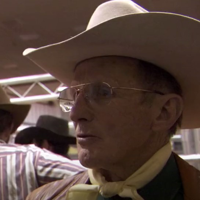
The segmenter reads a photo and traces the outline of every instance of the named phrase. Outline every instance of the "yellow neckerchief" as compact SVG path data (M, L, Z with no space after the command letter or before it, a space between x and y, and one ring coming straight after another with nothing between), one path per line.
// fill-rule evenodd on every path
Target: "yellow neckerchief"
M117 195L124 197L128 197L133 199L131 200L145 200L137 193L137 189L141 188L151 181L164 167L171 154L171 147L169 143L168 143L158 151L141 167L128 178L124 181L112 182L107 182L104 177L100 174L98 170L94 170L90 169L88 171L89 178L92 185L84 184L78 184L71 187L67 194L66 200L96 200L100 193L103 197L111 197Z

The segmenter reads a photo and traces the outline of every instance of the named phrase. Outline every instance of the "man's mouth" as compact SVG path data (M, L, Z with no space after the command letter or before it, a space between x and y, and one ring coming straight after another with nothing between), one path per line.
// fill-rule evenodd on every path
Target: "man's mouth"
M88 145L93 143L99 138L95 136L90 134L77 134L77 142L81 145Z

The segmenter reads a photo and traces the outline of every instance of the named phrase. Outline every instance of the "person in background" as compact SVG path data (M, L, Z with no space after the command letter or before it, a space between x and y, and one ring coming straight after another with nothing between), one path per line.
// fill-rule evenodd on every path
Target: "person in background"
M0 199L3 200L24 200L29 193L35 189L45 184L53 181L62 179L73 175L79 171L84 170L81 166L76 164L68 159L35 146L36 145L29 145L25 146L13 144L8 144L9 138L12 133L15 132L18 127L22 123L29 111L31 105L23 105L11 104L8 97L3 89L0 86Z
M23 105L11 104L9 99L2 87L0 86L0 128L0 143L8 143L10 137L17 129L22 123L25 119L30 109L30 105Z
M89 169L70 178L48 184L38 189L28 196L27 200L33 199L42 200L52 199L61 200L121 200L196 200L200 200L200 171L191 166L171 150L170 139L175 133L178 128L200 128L200 77L200 21L189 17L171 13L149 12L132 1L126 0L113 0L100 5L93 14L85 31L70 39L51 45L36 49L28 49L24 53L28 58L58 79L68 87L59 94L60 106L66 111L70 111L70 118L74 123L78 149L78 157L81 163Z
M34 144L40 148L44 148L53 152L54 153L70 158L68 154L68 152L70 145L76 145L76 138L69 135L68 121L64 119L48 115L43 115L38 118L38 119L35 127L29 127L17 133L17 135L15 139L15 143L24 145L25 144Z

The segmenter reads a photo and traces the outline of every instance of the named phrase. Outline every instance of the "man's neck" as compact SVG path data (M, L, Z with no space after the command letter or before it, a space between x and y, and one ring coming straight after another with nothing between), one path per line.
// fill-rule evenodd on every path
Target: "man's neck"
M125 162L116 163L113 165L103 169L100 169L100 173L105 177L106 181L113 182L119 181L123 181L127 179L129 177L145 164L148 160L152 158L152 157L161 147L155 151L150 152L150 151L147 153L146 154L141 152L138 156L131 160L132 159L128 159L128 162L123 161Z
M106 181L111 182L123 181L125 180L140 168L149 158L147 158L147 159L143 157L143 160L141 159L131 163L125 164L124 162L122 166L116 165L110 167L111 170L100 169L100 173L105 177Z

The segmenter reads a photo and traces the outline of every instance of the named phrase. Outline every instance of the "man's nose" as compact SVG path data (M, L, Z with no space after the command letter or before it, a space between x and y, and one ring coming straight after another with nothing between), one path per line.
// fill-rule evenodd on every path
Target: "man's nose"
M70 113L70 117L73 122L77 122L81 120L87 121L91 121L93 119L92 115L93 116L92 112L91 107L89 104L89 102L87 98L84 93L85 92L80 92L77 97Z

